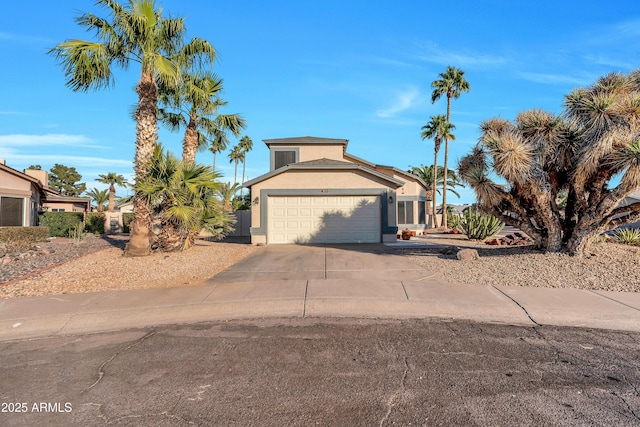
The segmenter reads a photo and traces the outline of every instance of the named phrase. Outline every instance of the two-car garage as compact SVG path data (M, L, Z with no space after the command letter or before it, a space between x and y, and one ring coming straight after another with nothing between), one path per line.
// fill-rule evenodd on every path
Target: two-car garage
M381 203L379 195L344 195L298 196L293 195L277 196L273 195L268 198L267 244L319 243L374 243L381 242Z

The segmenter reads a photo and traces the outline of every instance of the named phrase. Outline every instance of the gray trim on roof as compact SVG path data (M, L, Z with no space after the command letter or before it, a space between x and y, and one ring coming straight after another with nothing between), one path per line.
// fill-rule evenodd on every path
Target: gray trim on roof
M305 164L305 162L288 165L260 176L244 183L243 187L248 188L254 185L272 177L291 170L318 170L333 171L358 170L377 177L397 187L404 185L404 182L372 169L358 164L346 162L339 164Z
M281 138L273 139L264 139L263 142L268 146L275 144L323 144L321 145L330 144L337 144L346 146L348 143L347 139L326 138L307 136L302 137Z
M376 168L385 168L390 169L399 174L408 177L415 179L425 187L425 189L429 190L431 189L430 185L425 182L422 178L409 172L399 169L393 166L382 165L378 164L374 164L356 156L345 152L343 156L351 158L354 160L365 164L371 167Z

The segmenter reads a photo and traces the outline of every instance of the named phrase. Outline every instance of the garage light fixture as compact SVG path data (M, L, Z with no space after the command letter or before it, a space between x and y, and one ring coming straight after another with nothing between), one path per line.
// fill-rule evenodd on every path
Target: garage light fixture
M255 197L253 200L253 205L258 205L259 203L259 197Z
M389 200L388 198L389 204L393 204L394 200L393 201L393 196L389 196Z

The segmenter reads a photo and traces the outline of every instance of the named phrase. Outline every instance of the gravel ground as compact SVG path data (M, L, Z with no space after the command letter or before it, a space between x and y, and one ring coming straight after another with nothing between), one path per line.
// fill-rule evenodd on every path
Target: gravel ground
M188 251L172 253L156 253L146 257L131 258L123 256L123 248L129 236L118 236L113 238L90 238L77 245L72 239L58 239L39 245L40 250L34 251L34 255L16 259L6 265L0 265L0 298L52 295L111 290L194 285L204 281L260 248L246 244L200 241Z
M423 240L430 243L476 249L481 257L477 260L460 261L453 255L445 255L440 252L444 246L437 246L426 249L402 249L401 252L420 265L450 282L470 284L565 288L633 292L640 292L640 247L607 242L596 243L591 246L592 257L581 259L558 253L543 253L530 246L489 246L479 242L468 241L463 235L430 235Z
M199 241L195 247L186 252L154 254L148 257L134 258L123 257L122 252L128 236L118 236L103 238L89 238L79 244L70 239L58 239L39 245L39 249L26 256L13 256L11 262L2 265L0 257L0 298L7 298L62 294L109 290L194 285L203 282L248 255L262 248L245 244ZM400 253L449 282L497 285L566 288L635 292L640 292L640 247L604 242L592 245L593 257L580 259L561 254L541 253L528 246L520 247L488 246L478 242L469 241L462 235L431 235L416 239L439 245L428 248L398 249ZM440 253L444 245L477 249L481 259L470 261L459 261L454 256Z

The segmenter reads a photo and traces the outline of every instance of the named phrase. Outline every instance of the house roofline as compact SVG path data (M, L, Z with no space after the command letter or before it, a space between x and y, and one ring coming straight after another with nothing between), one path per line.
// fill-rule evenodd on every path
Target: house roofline
M290 170L358 170L385 180L398 188L405 184L404 182L365 166L353 163L325 165L293 163L269 172L244 183L242 187L248 188L265 180Z
M322 145L343 145L346 149L349 140L345 139L329 138L307 136L301 137L292 137L286 138L268 139L264 139L263 142L268 146L281 144L286 145L292 144L315 145L313 144Z

